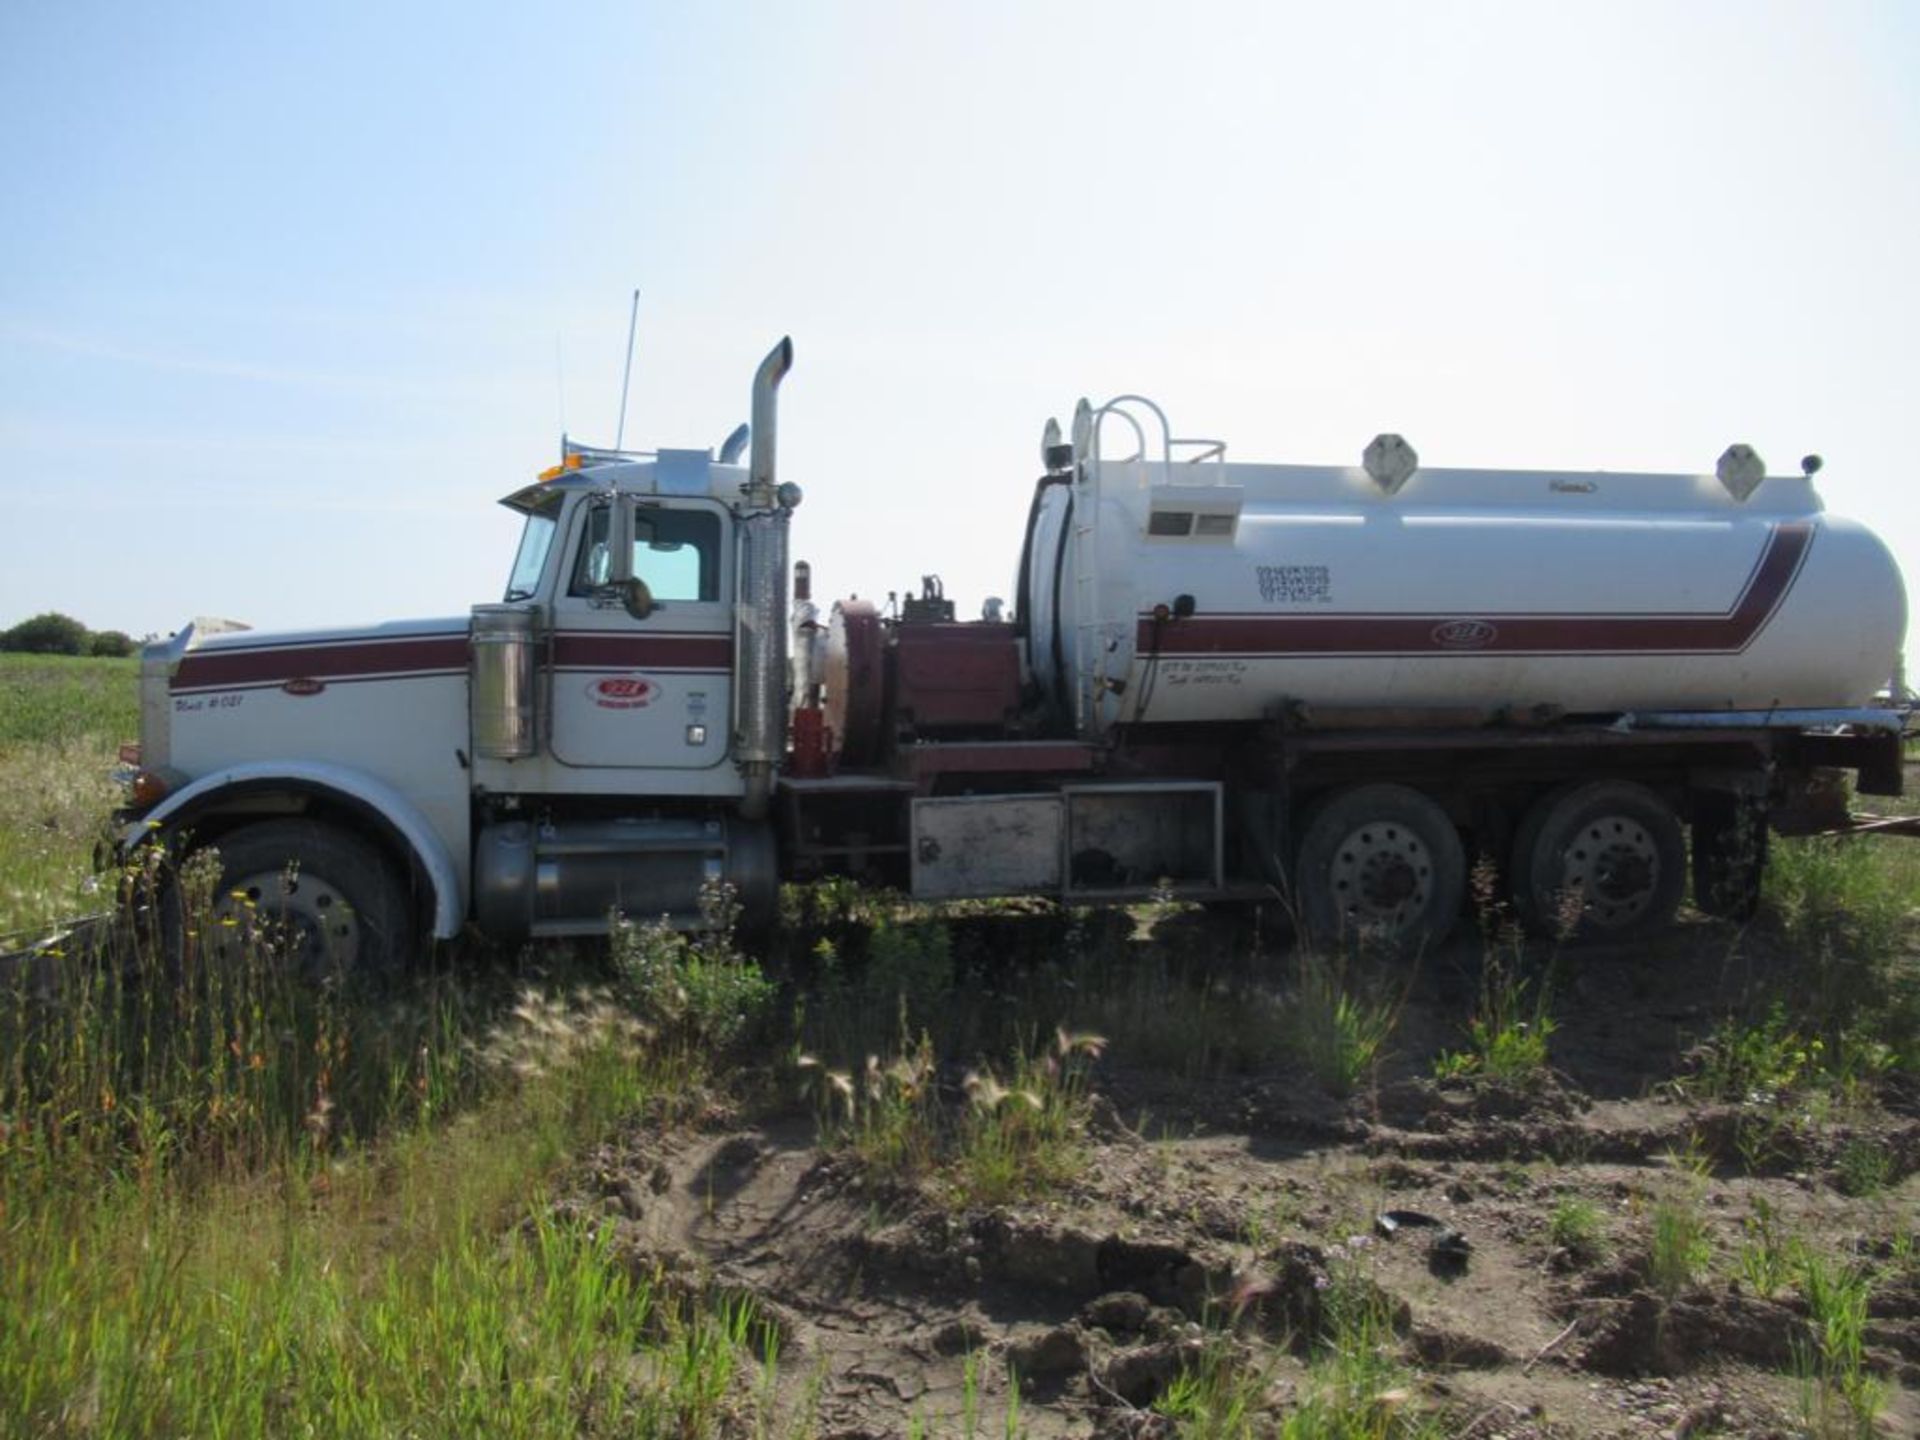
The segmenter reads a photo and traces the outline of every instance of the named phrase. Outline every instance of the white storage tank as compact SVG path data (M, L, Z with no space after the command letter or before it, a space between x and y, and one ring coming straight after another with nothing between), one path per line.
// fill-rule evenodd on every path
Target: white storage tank
M1221 445L1170 439L1156 409L1136 399L1077 416L1071 463L1035 503L1021 600L1032 678L1091 735L1115 724L1261 719L1281 700L1325 710L1470 709L1609 714L1626 711L1858 706L1888 682L1905 635L1903 582L1888 549L1865 527L1826 513L1809 475L1763 476L1756 456L1735 446L1712 475L1664 475L1419 469L1410 447L1384 436L1355 468L1227 464ZM1133 422L1124 459L1100 455L1101 431L1119 417Z

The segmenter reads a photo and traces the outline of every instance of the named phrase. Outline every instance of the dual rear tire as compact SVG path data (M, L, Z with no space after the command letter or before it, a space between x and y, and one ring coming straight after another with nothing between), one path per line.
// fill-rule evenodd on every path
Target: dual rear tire
M1466 857L1460 834L1443 808L1419 791L1399 784L1363 784L1334 792L1308 811L1291 875L1298 918L1310 939L1322 943L1362 943L1411 952L1446 937L1457 921L1464 900ZM1631 781L1601 780L1564 785L1533 803L1516 834L1509 867L1515 904L1526 926L1540 934L1602 942L1637 940L1670 924L1685 892L1688 853L1683 829L1672 807L1651 790Z
M1301 924L1310 938L1321 943L1370 945L1410 952L1446 936L1458 917L1465 879L1465 855L1458 831L1440 806L1417 790L1397 784L1366 784L1338 791L1315 806L1306 819L1293 871L1293 887Z
M1516 835L1510 867L1516 906L1526 927L1542 935L1604 942L1638 940L1670 924L1685 892L1687 848L1680 821L1671 807L1650 789L1629 781L1603 780L1570 784L1550 793L1531 806Z

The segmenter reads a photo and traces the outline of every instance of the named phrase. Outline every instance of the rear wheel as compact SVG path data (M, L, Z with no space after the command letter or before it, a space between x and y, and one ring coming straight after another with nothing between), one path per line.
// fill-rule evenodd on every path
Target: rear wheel
M1686 850L1681 826L1671 807L1644 786L1622 780L1579 783L1553 792L1535 804L1516 835L1512 866L1516 905L1527 925L1538 933L1607 941L1636 939L1659 930L1672 920L1684 891Z
M384 854L345 831L317 821L284 818L232 830L216 844L221 870L201 944L208 958L228 962L238 959L250 935L271 947L291 972L313 980L337 973L381 974L399 969L409 957L413 928L405 889Z
M1315 809L1304 830L1292 879L1297 903L1308 935L1321 942L1360 941L1409 950L1444 937L1457 920L1463 895L1465 863L1460 837L1443 809L1418 791L1395 784L1372 784L1339 791Z

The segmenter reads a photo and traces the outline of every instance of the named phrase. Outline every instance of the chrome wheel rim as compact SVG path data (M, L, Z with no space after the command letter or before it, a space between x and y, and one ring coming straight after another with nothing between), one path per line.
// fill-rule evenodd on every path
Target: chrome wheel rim
M1432 899L1435 861L1429 847L1409 826L1399 821L1372 822L1353 828L1334 851L1327 882L1343 924L1351 931L1392 938L1404 934L1420 921Z
M224 958L236 957L250 935L308 975L350 970L358 961L363 939L359 919L346 895L322 877L306 874L291 866L281 870L260 872L234 880L218 898L212 912L212 950Z
M1562 891L1578 898L1578 915L1608 929L1631 925L1647 912L1659 889L1662 874L1658 846L1650 830L1628 815L1610 815L1595 818L1582 826L1566 847L1562 871Z

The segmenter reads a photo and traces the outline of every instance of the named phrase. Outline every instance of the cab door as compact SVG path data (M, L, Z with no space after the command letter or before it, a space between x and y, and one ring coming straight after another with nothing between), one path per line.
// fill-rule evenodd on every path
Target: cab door
M732 697L732 520L724 506L706 499L604 496L585 506L553 608L551 718L553 758L570 767L685 770L717 767L727 759ZM637 619L624 594L610 586L609 538L625 527L613 523L615 505L630 507L633 572L651 603Z

